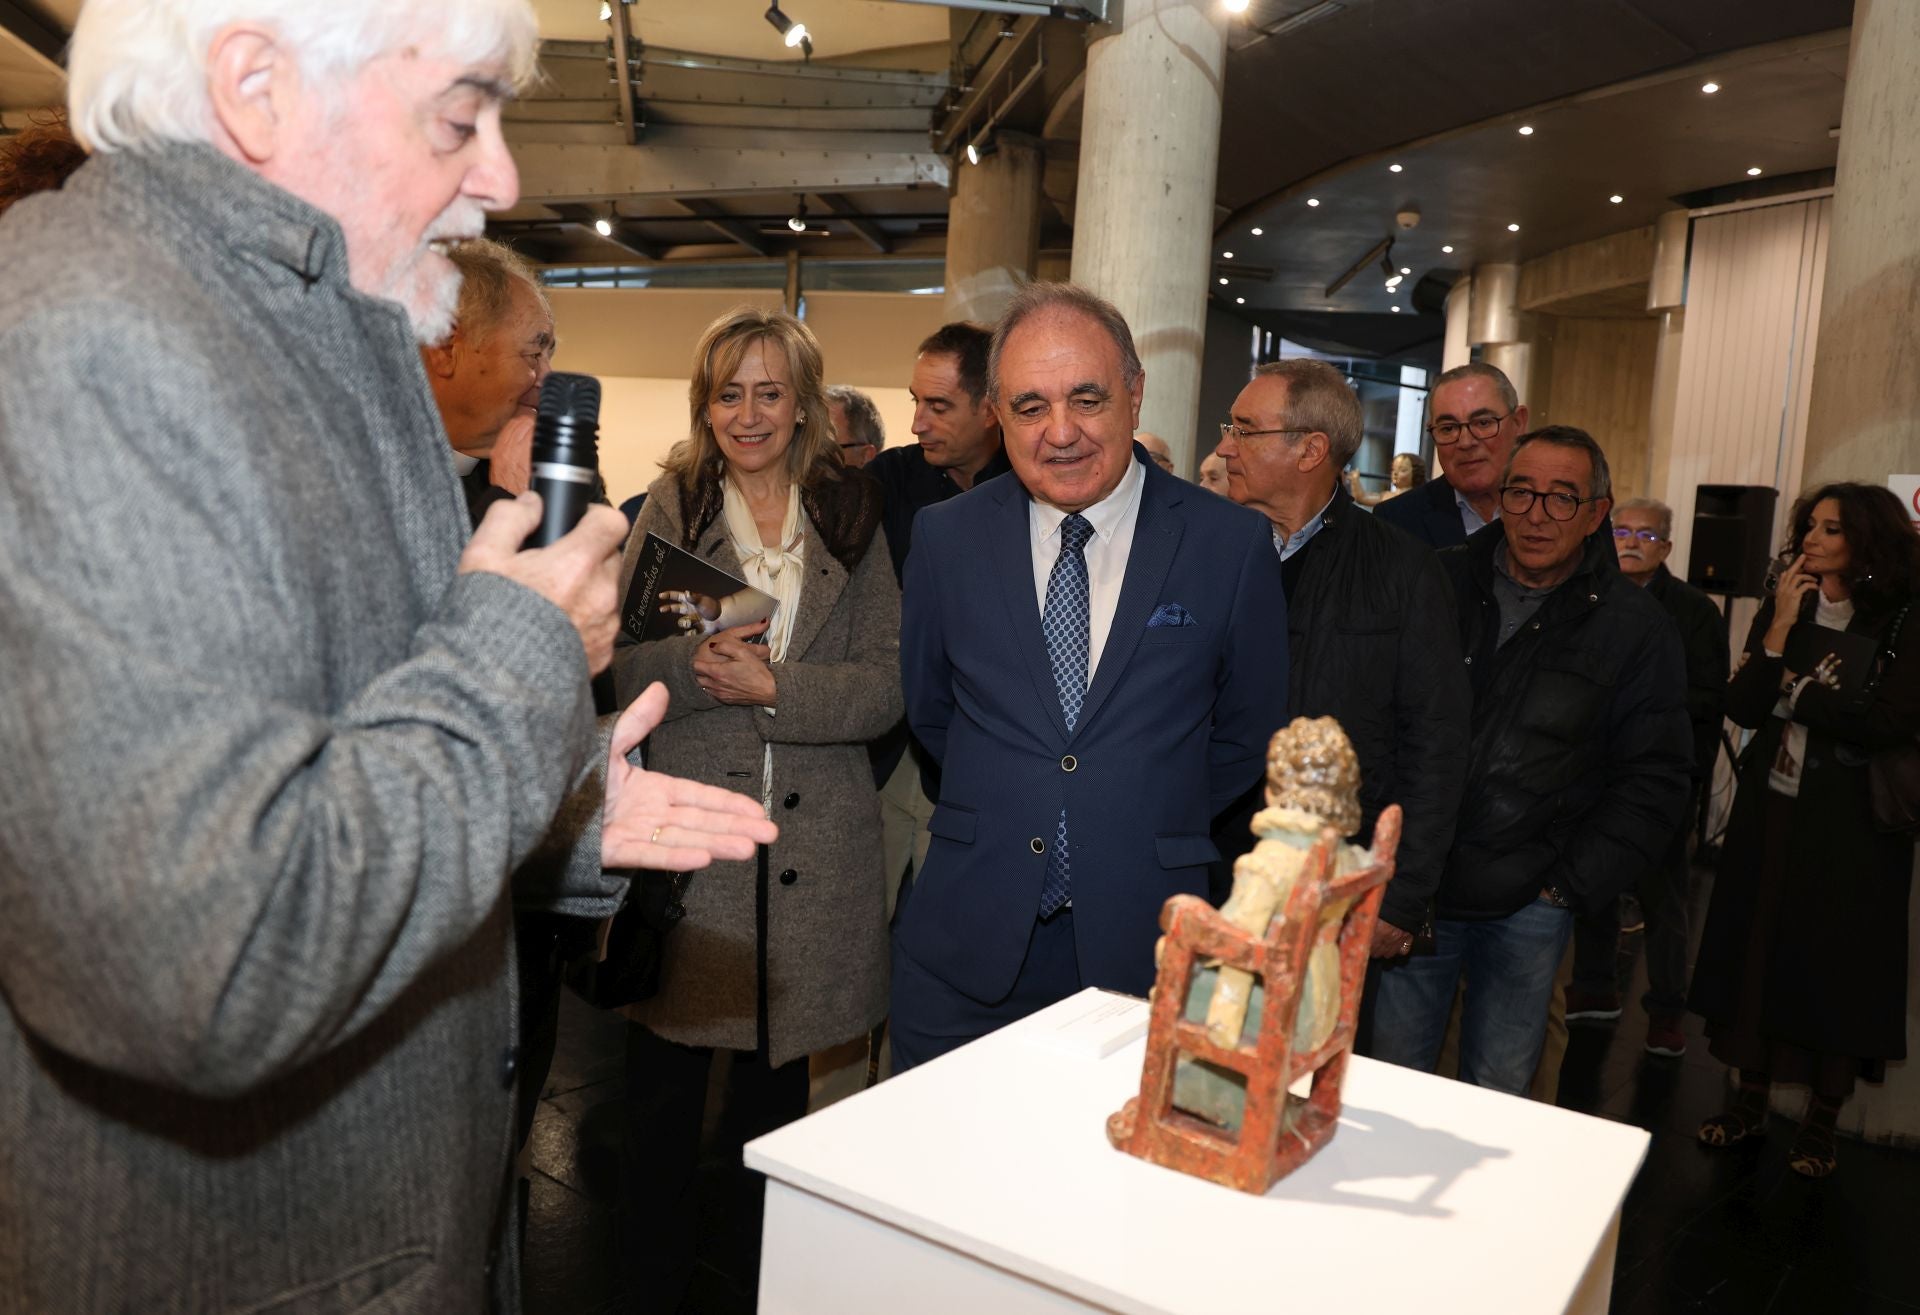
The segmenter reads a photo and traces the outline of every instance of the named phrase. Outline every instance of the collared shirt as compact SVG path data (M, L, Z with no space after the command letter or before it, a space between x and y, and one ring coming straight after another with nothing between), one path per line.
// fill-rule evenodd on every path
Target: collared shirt
M1494 555L1494 596L1500 612L1501 626L1497 647L1505 645L1538 611L1548 597L1558 588L1559 584L1538 588L1524 586L1513 578L1509 570L1506 545L1502 543L1496 549Z
M1282 561L1286 561L1305 546L1323 526L1327 512L1333 501L1332 495L1315 515L1299 530L1289 537L1283 539L1277 526L1272 532L1273 543Z
M1493 521L1482 517L1463 493L1454 488L1454 497L1459 511L1464 532L1469 537ZM1497 506L1492 520L1499 520Z
M903 579L904 564L911 547L913 521L921 509L966 493L947 470L929 465L918 442L883 449L863 470L880 482L884 493L882 520L898 582ZM1012 469L1002 447L975 476L971 488Z
M1081 512L1095 531L1083 551L1088 570L1090 593L1090 612L1088 680L1091 685L1112 624L1129 559L1145 478L1144 468L1138 459L1129 458L1127 472L1109 496ZM1037 603L1044 616L1047 587L1061 548L1060 528L1068 513L1034 500L1029 505L1030 539Z

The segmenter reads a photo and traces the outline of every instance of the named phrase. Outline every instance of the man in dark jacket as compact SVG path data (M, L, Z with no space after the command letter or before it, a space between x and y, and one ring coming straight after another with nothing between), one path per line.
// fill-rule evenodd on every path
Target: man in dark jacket
M1512 383L1497 366L1471 362L1438 375L1430 392L1428 431L1445 471L1444 475L1379 504L1374 513L1381 520L1402 529L1437 549L1463 544L1468 536L1498 518L1501 476L1517 436L1527 432L1529 416Z
M1452 599L1436 557L1424 545L1355 508L1338 477L1359 446L1364 424L1358 399L1342 374L1324 361L1293 359L1262 366L1236 400L1218 451L1226 464L1229 497L1268 516L1286 587L1290 672L1287 717L1333 715L1348 733L1361 762L1362 841L1386 805L1400 803L1406 816L1395 877L1387 891L1372 945L1376 958L1406 955L1416 932L1426 927L1461 801L1471 698L1460 655ZM1252 848L1248 822L1260 803L1257 786L1216 828L1224 878L1232 858Z
M1460 1050L1461 1079L1516 1094L1526 1091L1541 1051L1555 975L1572 934L1574 914L1603 909L1660 857L1682 818L1690 769L1684 669L1678 636L1659 604L1620 575L1609 538L1595 536L1610 507L1610 478L1604 454L1584 431L1554 426L1521 437L1509 459L1500 492L1502 519L1440 557L1453 585L1474 703L1464 803L1438 892L1435 954L1411 958L1379 975L1374 1040L1375 1057L1432 1071L1458 982L1467 980Z
M1676 624L1685 656L1687 679L1686 706L1693 733L1693 795L1662 859L1647 869L1636 891L1645 921L1645 951L1650 988L1642 1002L1650 1018L1645 1048L1656 1055L1679 1056L1686 1048L1680 1021L1686 1006L1688 859L1689 826L1704 782L1710 782L1718 746L1729 670L1729 648L1725 618L1706 594L1675 578L1664 565L1671 548L1672 510L1650 497L1625 501L1613 511L1613 534L1620 573L1659 603ZM1618 1019L1622 1010L1615 972L1621 919L1615 907L1576 922L1574 976L1566 998L1569 1021Z

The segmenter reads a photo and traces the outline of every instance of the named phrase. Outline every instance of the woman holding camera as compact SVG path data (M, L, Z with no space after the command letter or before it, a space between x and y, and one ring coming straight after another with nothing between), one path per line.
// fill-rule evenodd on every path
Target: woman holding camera
M1757 732L1740 761L1739 783L1698 957L1689 1006L1706 1019L1711 1053L1739 1071L1739 1086L1726 1111L1703 1122L1698 1138L1708 1145L1729 1146L1763 1131L1774 1081L1809 1087L1806 1116L1788 1154L1791 1169L1820 1178L1836 1168L1835 1123L1857 1079L1882 1080L1886 1062L1905 1058L1908 903L1914 836L1877 827L1869 795L1869 761L1912 744L1920 728L1920 620L1907 616L1920 583L1920 538L1896 496L1883 487L1837 482L1801 497L1791 514L1791 560L1756 617L1728 691L1727 716ZM1795 634L1803 626L1865 638L1851 647L1818 630Z

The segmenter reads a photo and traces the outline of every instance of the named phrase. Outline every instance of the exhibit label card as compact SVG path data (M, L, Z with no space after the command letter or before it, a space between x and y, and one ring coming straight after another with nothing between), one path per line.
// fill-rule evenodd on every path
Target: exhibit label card
M1149 1021L1149 1005L1145 1000L1122 994L1090 988L1037 1014L1019 1024L1019 1037L1029 1044L1076 1058L1100 1060L1145 1035Z

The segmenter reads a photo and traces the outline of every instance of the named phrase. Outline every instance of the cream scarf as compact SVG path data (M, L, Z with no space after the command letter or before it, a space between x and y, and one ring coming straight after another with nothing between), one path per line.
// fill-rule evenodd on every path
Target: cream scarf
M772 547L764 547L749 503L730 478L723 481L723 518L747 583L775 598L777 604L765 636L771 663L785 660L793 631L804 578L805 543L798 485L791 485L778 543ZM771 817L773 780L771 743L763 754L762 804ZM767 708L769 715L776 715L776 709Z

